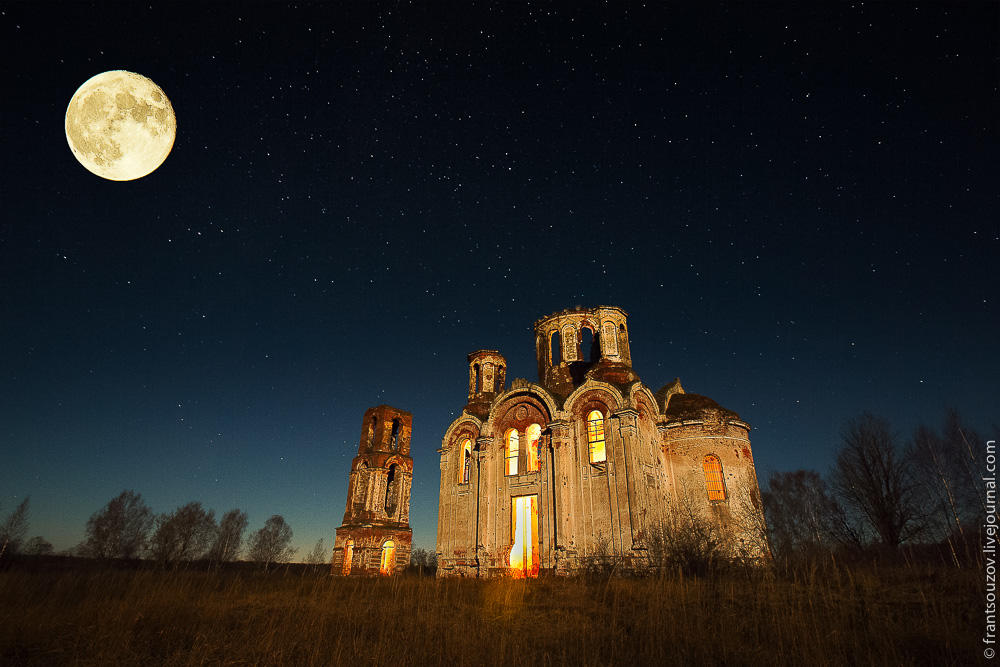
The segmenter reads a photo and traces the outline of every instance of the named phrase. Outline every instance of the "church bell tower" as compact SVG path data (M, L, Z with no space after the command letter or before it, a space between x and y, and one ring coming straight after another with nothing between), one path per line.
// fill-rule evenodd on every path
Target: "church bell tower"
M392 575L401 572L409 563L412 535L409 523L409 506L413 466L410 449L413 414L385 405L367 409L363 417L358 453L353 460L349 477L346 507L342 524L336 531L332 563L332 575Z

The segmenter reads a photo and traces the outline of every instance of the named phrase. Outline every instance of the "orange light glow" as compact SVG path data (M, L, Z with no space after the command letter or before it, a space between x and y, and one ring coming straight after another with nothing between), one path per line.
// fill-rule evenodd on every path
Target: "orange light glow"
M539 424L530 424L526 430L527 446L527 471L531 472L540 470L539 469L538 444L541 432L541 428Z
M345 577L350 574L353 557L353 549L354 545L353 540L348 540L344 547L344 552L342 568L342 573Z
M707 493L710 501L726 501L726 494L722 466L720 459L714 455L707 455L703 461L703 469L705 477Z
M512 497L512 522L513 544L510 555L510 567L511 575L516 578L537 577L539 570L537 495Z
M506 462L506 475L518 475L519 438L517 430L511 429L507 435Z
M471 440L467 439L462 442L462 449L461 460L459 468L459 484L468 484L469 480L471 464L471 451L472 445Z
M604 419L603 414L596 410L589 413L588 418L588 437L591 463L600 463L606 461L606 447L604 427Z
M393 540L388 540L383 545L380 572L383 575L392 575L395 565L395 546Z

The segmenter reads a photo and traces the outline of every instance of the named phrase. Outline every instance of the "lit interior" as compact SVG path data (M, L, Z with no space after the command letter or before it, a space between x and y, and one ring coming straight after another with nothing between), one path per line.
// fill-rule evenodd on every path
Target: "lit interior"
M588 438L590 450L590 463L598 463L606 461L606 450L603 415L600 411L594 410L588 416Z
M541 428L539 424L532 424L526 429L527 447L527 471L539 471L538 445L541 432Z
M507 437L506 466L506 475L514 475L518 474L519 435L517 431L513 429L508 432Z
M467 439L462 442L462 455L459 474L459 483L467 484L469 481L471 462L471 440Z
M384 575L392 575L395 563L395 546L393 540L388 540L383 545L380 573Z
M348 540L344 546L344 550L342 570L342 574L345 576L349 575L351 569L353 557L353 547L354 545L353 540Z
M512 497L512 521L513 543L510 555L510 563L511 575L516 578L534 577L538 575L539 567L537 495Z
M721 461L716 455L707 455L703 461L703 469L705 477L708 496L710 501L722 501L726 500L726 494Z

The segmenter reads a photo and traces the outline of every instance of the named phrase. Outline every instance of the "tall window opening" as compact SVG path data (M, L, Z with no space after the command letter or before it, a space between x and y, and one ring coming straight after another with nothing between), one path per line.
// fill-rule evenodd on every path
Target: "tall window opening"
M383 575L392 575L395 565L395 543L391 540L387 540L383 545L382 550L380 572Z
M461 454L459 476L459 484L468 484L470 479L471 459L471 453L472 445L471 440L467 439L463 441Z
M541 426L538 424L530 424L526 431L526 452L527 456L526 465L526 471L531 472L539 470L539 443L541 432Z
M597 361L599 357L599 352L595 353L595 348L596 338L593 331L588 327L584 326L581 331L581 355L584 361L589 362Z
M552 331L550 338L550 355L551 365L556 365L561 363L560 349L559 345L560 339L559 331Z
M343 551L342 574L345 576L349 575L352 567L354 544L353 540L349 540L345 543Z
M507 433L506 454L506 475L518 475L519 438L517 430L512 429Z
M386 480L386 489L384 503L386 513L390 515L394 514L396 504L395 500L396 496L395 492L397 473L397 468L396 464L392 464L389 468Z
M473 393L479 393L481 389L480 385L481 381L480 371L480 367L478 363L473 365Z
M710 501L726 501L726 492L721 461L716 455L707 455L703 461L703 469L705 477L707 493Z
M363 460L358 463L355 474L355 481L353 497L353 501L356 511L364 507L366 500L366 495L369 475L368 467L365 461Z
M538 533L537 495L511 497L511 533L512 545L509 561L511 575L517 578L533 577L538 575L540 562L539 556Z
M589 413L587 420L587 432L589 445L590 463L600 463L606 461L606 447L603 415L599 410L595 410Z
M505 368L502 364L498 368L495 390L498 394L504 390L505 380Z
M391 449L398 449L398 443L400 427L400 421L398 418L393 420L392 424L391 439Z
M377 418L374 414L369 425L368 438L369 446L374 446L375 430L377 422Z

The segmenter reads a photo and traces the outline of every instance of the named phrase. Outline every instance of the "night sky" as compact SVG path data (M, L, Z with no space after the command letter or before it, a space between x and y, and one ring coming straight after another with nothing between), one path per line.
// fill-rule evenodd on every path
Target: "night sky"
M950 405L984 433L998 420L1000 224L998 220L998 4L717 5L682 7L514 3L189 5L31 4L0 8L0 33L6 73L0 96L0 516L31 495L31 529L64 550L82 540L87 517L124 489L135 489L159 513L197 499L220 515L233 507L248 510L252 531L277 512L291 524L302 556L323 536L328 547L343 516L348 472L366 407L386 403L414 413L412 525L416 547L434 548L441 436L467 400L467 352L498 348L509 361L508 378L537 379L532 324L546 314L577 305L617 304L628 312L635 371L654 391L678 375L687 391L708 395L749 421L758 472L830 467L843 422L867 409L889 418L904 438L920 422L938 425ZM111 183L84 170L67 147L63 117L73 92L92 75L117 68L144 74L166 91L178 116L178 140L162 167L141 180Z

